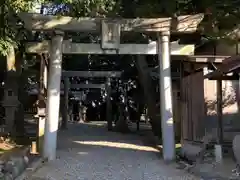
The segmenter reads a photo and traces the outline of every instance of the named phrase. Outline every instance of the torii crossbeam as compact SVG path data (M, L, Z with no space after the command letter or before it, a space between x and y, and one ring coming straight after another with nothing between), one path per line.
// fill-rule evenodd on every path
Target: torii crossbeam
M106 85L107 84L70 84L69 90L70 89L104 89ZM64 89L64 85L62 83L61 85L61 89Z

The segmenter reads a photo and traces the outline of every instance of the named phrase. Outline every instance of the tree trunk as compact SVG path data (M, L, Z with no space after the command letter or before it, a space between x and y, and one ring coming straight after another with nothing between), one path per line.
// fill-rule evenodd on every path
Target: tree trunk
M115 128L114 126L114 131L120 132L123 133L128 133L130 131L128 127L128 125L126 119L124 115L124 108L120 106L119 107L119 115L120 115L119 119L116 123Z
M148 116L150 116L150 122L152 126L152 131L153 129L154 134L160 136L161 134L161 120L156 116L159 114L159 110L157 110L156 103L156 93L153 88L153 86L151 82L152 81L147 72L145 71L148 69L148 65L145 58L141 56L138 56L136 64L137 70L138 68L139 80L142 88L143 88L147 106L148 110Z

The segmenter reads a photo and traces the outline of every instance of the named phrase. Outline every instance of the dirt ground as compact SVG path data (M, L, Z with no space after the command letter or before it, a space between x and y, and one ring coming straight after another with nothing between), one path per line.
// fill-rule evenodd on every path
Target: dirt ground
M0 142L0 155L2 155L2 154L11 150L15 148L16 146L12 144L5 142Z

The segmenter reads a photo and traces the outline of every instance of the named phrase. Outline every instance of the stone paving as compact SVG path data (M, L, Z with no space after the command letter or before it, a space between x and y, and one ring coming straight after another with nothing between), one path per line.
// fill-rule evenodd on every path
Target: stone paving
M29 179L32 180L109 180L197 180L199 179L183 171L177 169L172 165L166 165L159 156L159 152L153 148L143 145L139 136L132 134L124 134L109 132L107 130L104 123L98 122L92 122L94 123L82 124L74 124L70 125L68 130L59 132L58 143L57 160L56 160L45 165L34 173Z

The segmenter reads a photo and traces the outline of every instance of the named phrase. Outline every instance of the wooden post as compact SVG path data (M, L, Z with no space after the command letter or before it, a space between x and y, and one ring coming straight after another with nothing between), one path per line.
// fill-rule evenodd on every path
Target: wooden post
M51 45L49 69L49 74L47 92L48 97L47 100L47 120L45 124L44 146L44 158L46 158L50 161L51 160L55 160L56 158L57 135L59 117L60 93L61 76L62 70L62 51L63 33L58 31L57 30L52 38Z
M222 93L223 95L222 90L222 80L217 80L217 107L218 123L218 128L217 133L218 137L217 139L218 143L217 141L218 144L222 144L223 140L223 130L222 115L223 115L222 108Z
M174 126L173 115L172 94L171 69L170 58L170 32L164 32L160 34L158 34L158 47L159 49L158 53L160 73L160 101L161 123L162 129L163 149L163 157L165 161L173 161L175 158L175 145Z
M61 128L64 129L66 129L67 128L68 118L69 120L68 115L68 107L69 91L69 79L70 78L66 77L64 79L64 102L63 102L64 104L62 122Z
M223 115L222 108L222 93L223 95L222 90L222 80L217 80L217 111L218 121L217 125L218 124L217 134L218 138L217 136L217 142L218 144L222 144L223 140L223 130L222 115Z
M223 131L222 114L223 114L222 109L222 80L217 80L217 119L218 117L217 126L218 126L217 129L217 144L215 146L215 157L217 162L221 162L222 160L222 151L223 135Z
M113 128L112 121L112 113L111 98L111 78L107 78L107 85L106 90L107 90L106 105L106 115L108 127L108 129L110 132Z
M46 117L46 91L45 93L47 86L47 69L45 61L43 56L42 55L40 62L40 76L39 89L38 106L38 118L39 116L38 123L38 141L37 152L41 154L43 153L44 134L45 123Z

